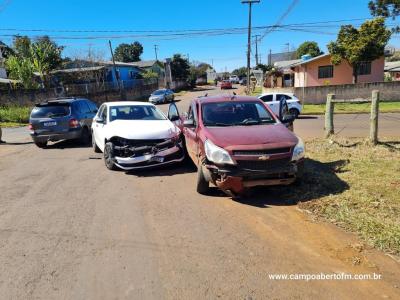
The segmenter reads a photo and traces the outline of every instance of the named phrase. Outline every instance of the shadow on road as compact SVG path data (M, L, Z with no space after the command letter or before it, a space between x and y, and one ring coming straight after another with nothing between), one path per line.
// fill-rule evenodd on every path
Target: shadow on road
M62 140L64 141L59 141L52 144L48 144L45 149L58 149L62 150L66 148L70 149L71 148L88 148L92 146L89 144L85 145L78 141L70 140Z
M33 144L33 141L28 141L30 142L5 142L0 144L1 145L7 146L8 145L13 146L24 145Z
M167 165L165 166L154 166L156 167L149 169L141 170L129 171L125 173L128 175L132 175L138 177L148 177L167 176L171 176L181 174L193 173L197 172L197 169L190 163L182 163L172 167Z
M342 160L325 163L310 159L306 159L305 164L305 171L304 176L301 182L288 186L260 187L255 188L249 191L252 194L233 200L243 204L262 208L266 208L270 206L282 206L295 205L299 202L305 202L315 200L325 196L340 194L349 188L348 184L337 176L337 173L346 172L345 166L348 164L348 160Z
M301 115L297 117L299 118L297 119L302 120L312 119L316 119L320 118L318 116L310 115Z

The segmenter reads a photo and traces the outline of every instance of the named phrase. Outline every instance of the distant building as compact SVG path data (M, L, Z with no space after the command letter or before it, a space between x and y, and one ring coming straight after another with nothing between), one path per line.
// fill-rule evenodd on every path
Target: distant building
M329 85L353 84L353 69L347 61L343 60L341 64L337 65L333 65L331 62L331 54L324 54L313 58L309 58L305 57L300 60L281 61L275 62L274 66L281 71L282 75L278 78L273 78L277 85L272 85L275 87L309 87ZM361 83L380 82L384 81L384 74L385 64L384 55L380 58L373 61L362 62L358 69L358 82Z
M272 53L268 54L268 60L267 60L269 65L273 65L277 62L286 61L288 61L296 59L297 54L296 51L291 51L287 52L277 53Z
M213 82L217 79L217 75L216 71L212 68L208 68L210 69L207 69L206 74L207 72L207 82Z
M384 69L386 77L387 78L392 81L400 81L400 61L396 61L392 62L386 62L385 65L385 69Z

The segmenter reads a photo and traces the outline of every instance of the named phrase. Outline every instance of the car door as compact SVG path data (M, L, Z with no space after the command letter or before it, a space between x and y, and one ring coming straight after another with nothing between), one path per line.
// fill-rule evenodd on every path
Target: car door
M192 121L193 126L187 127L189 126L184 126L183 132L185 137L187 150L189 155L194 163L197 165L199 164L199 158L198 133L198 117L197 112L198 114L197 108L195 103L192 103L192 104L189 108L187 116L187 120Z
M261 100L266 103L273 112L274 114L278 116L279 114L279 103L277 104L275 100L274 94L270 94L260 97Z
M80 117L82 122L89 128L91 127L91 122L92 118L91 114L91 110L89 106L86 101L87 100L81 100L80 102L79 100L80 112Z
M178 109L175 103L171 103L169 106L168 115L168 119L172 122L183 132L183 122Z
M108 121L107 117L108 113L108 109L107 105L102 105L94 121L94 123L92 127L93 129L93 134L97 145L103 152L104 150L105 141L106 133L106 128Z

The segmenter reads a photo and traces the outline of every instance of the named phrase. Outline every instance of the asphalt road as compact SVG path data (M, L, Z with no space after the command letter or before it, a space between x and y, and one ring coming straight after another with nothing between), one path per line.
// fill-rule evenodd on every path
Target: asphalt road
M0 299L269 299L400 299L400 264L394 260L373 249L360 249L358 240L354 235L343 232L332 225L317 221L290 204L294 199L287 199L280 195L280 188L259 189L253 196L235 201L214 190L211 196L200 196L195 191L196 172L188 166L134 173L114 172L106 170L100 154L94 154L91 149L64 142L53 144L47 149L37 149L20 129L5 130L4 138L8 143L0 146ZM281 281L269 279L271 274L319 274L326 273L370 274L375 273L383 275L381 280L365 280ZM178 104L182 106L196 93L189 93Z

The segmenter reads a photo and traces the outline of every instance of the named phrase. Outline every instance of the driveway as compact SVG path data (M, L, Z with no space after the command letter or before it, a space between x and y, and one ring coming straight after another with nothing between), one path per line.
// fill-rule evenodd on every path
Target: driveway
M64 142L53 144L47 149L40 149L32 145L25 129L5 130L4 137L10 144L0 145L0 266L0 299L275 299L321 299L321 294L324 299L399 299L400 273L399 263L377 251L369 248L361 249L356 235L346 233L334 226L314 219L291 205L297 200L285 198L277 187L256 190L253 196L234 201L215 190L208 197L195 193L196 172L188 165L135 173L113 172L106 170L101 154L95 154L91 149ZM303 281L270 279L273 274L381 274L382 280L321 280ZM178 104L183 106L200 92L186 94ZM310 121L302 118L299 123Z

